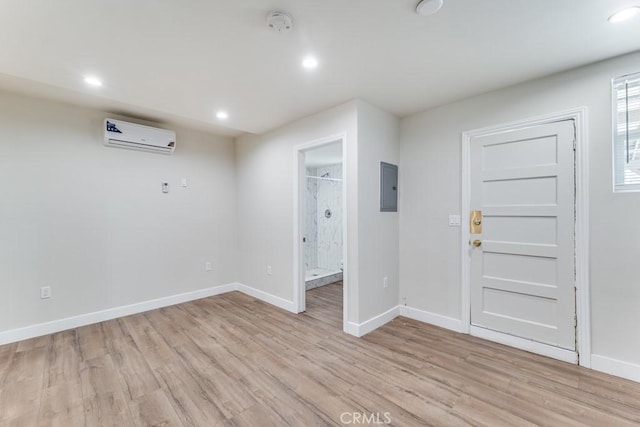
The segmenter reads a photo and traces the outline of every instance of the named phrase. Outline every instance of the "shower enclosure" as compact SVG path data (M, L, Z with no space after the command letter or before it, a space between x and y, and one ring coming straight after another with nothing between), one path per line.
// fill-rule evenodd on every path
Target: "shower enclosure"
M306 271L305 277L306 289L310 289L316 287L342 280L343 257L343 237L342 164L307 168L306 189L305 265Z

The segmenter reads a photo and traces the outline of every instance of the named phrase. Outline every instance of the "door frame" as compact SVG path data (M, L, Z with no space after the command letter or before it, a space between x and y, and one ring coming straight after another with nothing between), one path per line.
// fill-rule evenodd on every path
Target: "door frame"
M304 244L303 239L305 228L305 217L304 212L305 204L300 202L305 201L306 181L305 152L331 143L342 142L342 162L343 178L342 182L343 238L343 331L347 332L349 306L348 301L348 259L347 255L348 243L347 235L348 224L347 189L348 185L347 180L347 133L343 133L332 135L306 142L293 147L294 179L293 215L294 219L293 240L293 284L294 304L296 312L300 313L306 311L306 290L304 272Z
M461 138L461 225L461 308L461 332L477 336L586 367L591 367L590 277L589 272L589 205L587 107L580 107L572 109L541 116L520 120L463 132ZM470 188L471 179L470 172L470 144L472 138L566 120L574 120L575 128L575 147L574 164L575 186L575 217L574 230L576 309L576 351L571 351L471 325L470 270L469 232Z

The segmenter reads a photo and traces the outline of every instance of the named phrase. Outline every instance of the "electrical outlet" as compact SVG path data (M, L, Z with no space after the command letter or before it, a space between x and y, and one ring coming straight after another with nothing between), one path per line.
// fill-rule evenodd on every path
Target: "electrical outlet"
M212 269L212 263L210 262L206 262L205 265L205 271L211 271Z
M383 280L383 288L387 288L388 286L388 277L384 277Z
M40 298L43 299L47 299L51 298L51 287L49 286L45 286L40 288Z
M272 271L272 267L273 266L269 265L267 267L267 275L271 276L273 274Z
M402 299L402 303L405 307L407 305L406 301L406 297L403 297Z

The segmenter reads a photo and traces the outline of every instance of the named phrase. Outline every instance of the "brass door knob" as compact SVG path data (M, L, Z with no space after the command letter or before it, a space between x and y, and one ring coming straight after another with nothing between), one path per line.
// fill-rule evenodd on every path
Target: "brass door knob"
M473 244L475 247L480 247L482 243L480 240L475 240L474 239Z

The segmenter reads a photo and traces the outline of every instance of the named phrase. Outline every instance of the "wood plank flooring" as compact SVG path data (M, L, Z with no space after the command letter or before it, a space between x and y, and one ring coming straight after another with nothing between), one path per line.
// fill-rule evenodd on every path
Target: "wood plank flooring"
M640 384L402 318L396 320L360 339L342 333L342 284L335 284L307 291L307 313L294 315L239 293L227 294L84 327L0 347L0 425L5 426L228 426L302 426L384 424L415 426L579 426L628 426L640 424Z

